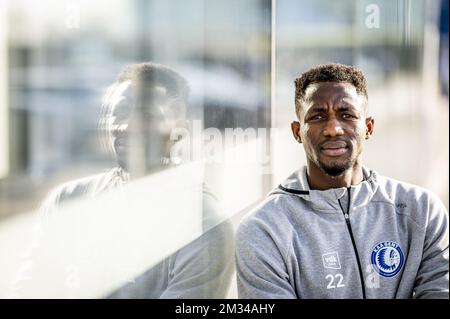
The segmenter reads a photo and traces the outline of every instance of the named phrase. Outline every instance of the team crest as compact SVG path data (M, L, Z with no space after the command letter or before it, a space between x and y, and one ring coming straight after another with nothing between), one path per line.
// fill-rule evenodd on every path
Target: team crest
M393 277L400 271L403 266L404 262L404 255L400 246L400 245L395 242L391 241L385 241L379 243L373 248L371 258L371 262L374 268L381 276L386 277Z

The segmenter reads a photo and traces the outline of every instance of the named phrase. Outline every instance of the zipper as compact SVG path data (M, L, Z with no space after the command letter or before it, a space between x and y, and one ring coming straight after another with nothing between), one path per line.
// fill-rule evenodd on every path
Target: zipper
M362 290L363 299L366 299L365 283L363 277L362 267L360 261L358 252L353 234L351 225L349 217L350 210L351 196L351 189L349 186L347 189L348 195L348 199L347 212L345 212L342 206L340 199L338 199L338 202L341 209L344 215L344 216L351 239L356 258L358 267L361 284Z

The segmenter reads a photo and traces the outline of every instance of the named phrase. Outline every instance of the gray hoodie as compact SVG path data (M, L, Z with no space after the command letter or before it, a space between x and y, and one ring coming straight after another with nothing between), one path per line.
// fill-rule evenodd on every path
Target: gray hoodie
M449 298L448 213L440 200L434 195L425 189L378 175L376 172L363 168L365 181L347 188L337 188L325 190L310 190L307 180L306 166L292 175L269 195L261 204L242 221L237 231L236 252L238 292L240 298Z

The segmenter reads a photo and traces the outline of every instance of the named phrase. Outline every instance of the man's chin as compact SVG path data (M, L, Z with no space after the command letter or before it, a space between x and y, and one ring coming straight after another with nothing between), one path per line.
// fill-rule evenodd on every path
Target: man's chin
M322 163L320 163L320 167L322 171L326 174L331 177L339 177L343 175L349 168L350 170L351 165L348 163L340 165L326 165Z

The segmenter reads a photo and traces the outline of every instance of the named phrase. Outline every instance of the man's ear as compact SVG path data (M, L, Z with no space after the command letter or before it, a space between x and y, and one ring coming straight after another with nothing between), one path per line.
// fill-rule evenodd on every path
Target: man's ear
M374 127L374 119L371 117L367 117L365 121L366 121L366 139L369 139L370 137L373 133Z
M300 123L297 121L293 121L291 124L291 130L295 139L298 141L296 142L302 143L300 135Z

